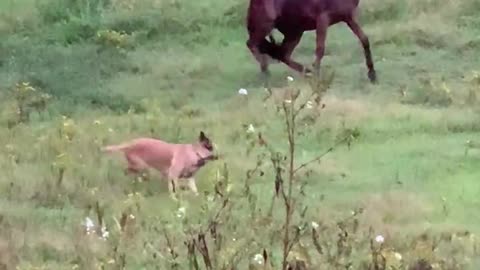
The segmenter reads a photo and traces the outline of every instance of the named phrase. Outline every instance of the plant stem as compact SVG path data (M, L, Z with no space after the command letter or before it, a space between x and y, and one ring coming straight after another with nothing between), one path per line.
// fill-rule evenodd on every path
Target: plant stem
M285 227L283 243L283 256L282 269L285 270L287 269L287 259L291 248L290 241L290 230L290 225L293 212L292 201L292 197L293 183L295 172L294 164L295 150L295 121L294 102L292 102L291 109L287 112L286 107L284 107L286 120L288 137L289 149L289 165L288 188L288 195L284 199L286 213L285 220Z

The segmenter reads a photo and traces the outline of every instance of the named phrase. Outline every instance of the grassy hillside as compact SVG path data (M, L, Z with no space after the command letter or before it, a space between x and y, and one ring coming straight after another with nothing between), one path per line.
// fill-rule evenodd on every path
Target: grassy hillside
M306 262L308 269L344 269L350 263L354 269L372 269L378 251L394 269L421 269L421 258L437 269L479 269L476 233L480 232L479 200L480 154L480 67L480 3L476 0L451 1L429 0L361 0L360 21L369 37L379 81L375 86L368 82L361 45L344 24L329 28L323 70L336 72L322 101L325 107L306 108L296 122L296 165L302 164L337 146L293 183L293 195L297 200L288 227L282 196L275 198L275 170L270 153L255 143L259 131L271 147L289 157L289 143L285 129L285 118L272 99L263 102L264 92L258 67L245 45L247 34L243 24L248 1L231 0L173 1L151 0L0 0L0 168L0 269L185 269L204 269L210 258L215 269L259 269L257 258L265 249L271 269L283 269L286 227L290 230L287 243L294 243L287 259ZM98 148L144 135L175 142L192 142L202 129L212 138L224 159L207 164L196 177L201 196L195 197L182 191L179 203L169 199L166 185L154 171L150 181L138 183L122 173L125 163L121 156L102 154ZM273 92L296 88L306 97L312 90L308 82L281 64L271 65ZM306 34L293 57L308 65L314 60L314 32ZM97 224L101 219L109 233L105 240L85 232L82 224L88 216ZM288 191L288 165L282 162L284 187ZM379 234L386 240L382 245L368 242ZM204 233L209 254L205 258L201 239ZM240 87L248 90L248 97L237 95ZM215 196L215 189L222 191L225 197ZM251 123L257 133L246 132ZM336 143L346 137L349 143Z

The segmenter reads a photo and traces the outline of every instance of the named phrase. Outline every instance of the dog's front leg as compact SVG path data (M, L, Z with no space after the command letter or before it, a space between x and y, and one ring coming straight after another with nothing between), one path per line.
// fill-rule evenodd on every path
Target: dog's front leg
M173 166L169 169L168 176L168 187L170 195L171 198L176 201L178 200L176 197L176 193L178 185L178 180L180 176L181 171L181 167L179 166ZM171 162L174 164L176 163Z
M176 178L170 178L169 176L168 180L168 184L169 194L171 198L175 201L179 201L178 200L176 196L176 192L177 184Z
M196 185L195 180L193 177L189 177L187 181L188 181L188 185L191 191L197 196L199 195Z

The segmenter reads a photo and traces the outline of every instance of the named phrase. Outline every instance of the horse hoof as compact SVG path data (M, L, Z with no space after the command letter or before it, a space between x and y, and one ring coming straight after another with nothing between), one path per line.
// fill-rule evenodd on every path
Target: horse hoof
M313 76L313 72L309 69L307 69L309 68L305 69L304 74L305 77L312 77Z
M370 70L368 73L368 77L370 81L372 84L376 84L377 83L377 79L376 72L374 70Z

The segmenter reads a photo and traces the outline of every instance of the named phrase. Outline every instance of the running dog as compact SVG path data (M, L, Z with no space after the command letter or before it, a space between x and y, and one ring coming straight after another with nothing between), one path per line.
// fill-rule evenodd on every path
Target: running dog
M188 186L195 195L199 194L195 183L194 174L210 160L217 160L218 156L214 154L214 150L210 140L202 130L198 138L198 142L187 144L175 144L151 138L140 138L118 145L112 145L102 148L102 151L110 153L115 152L123 152L128 163L128 167L125 171L126 174L134 173L136 174L146 169L151 168L158 170L164 177L168 179L168 187L171 197L176 200L176 189L179 179L186 179L188 182Z

